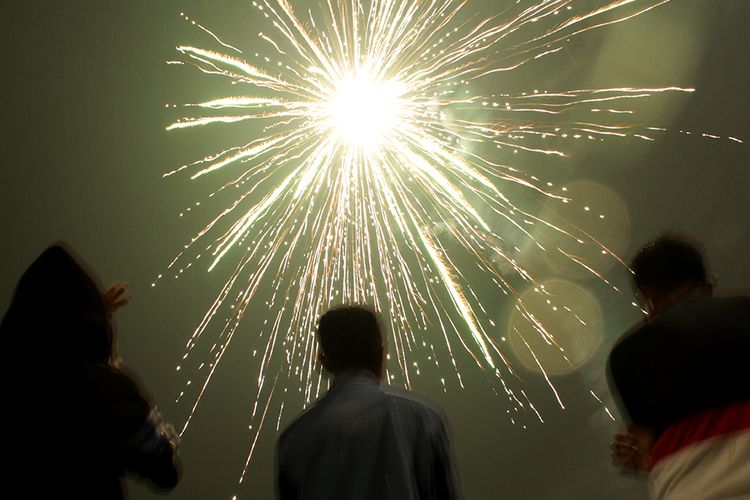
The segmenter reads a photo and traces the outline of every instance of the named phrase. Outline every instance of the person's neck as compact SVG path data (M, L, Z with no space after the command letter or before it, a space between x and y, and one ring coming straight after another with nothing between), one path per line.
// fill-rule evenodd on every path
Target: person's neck
M678 287L670 293L664 294L654 300L654 311L652 316L655 316L664 312L686 298L700 294L705 294L710 295L712 291L711 287L709 285L700 283L687 283Z
M356 367L354 368L347 368L333 373L333 385L340 385L354 379L369 379L378 384L380 383L380 378L371 370L367 368Z

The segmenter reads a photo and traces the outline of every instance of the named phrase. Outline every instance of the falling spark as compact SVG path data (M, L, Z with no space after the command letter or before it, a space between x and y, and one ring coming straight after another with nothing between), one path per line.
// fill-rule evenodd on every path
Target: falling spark
M605 0L597 8L576 10L570 0L507 1L495 18L466 20L466 2L399 0L322 0L309 10L283 0L251 2L274 29L257 35L268 51L253 55L227 43L205 27L183 16L221 47L177 46L183 64L233 84L234 94L182 106L191 113L166 127L170 130L226 126L248 128L247 140L165 173L167 177L186 171L192 180L218 179L219 187L208 196L225 204L167 267L176 276L202 258L209 261L205 268L228 278L187 343L179 368L183 373L194 357L199 380L179 395L191 399L185 432L224 354L228 350L249 307L265 324L255 335L257 390L250 419L255 425L243 479L268 412L292 414L288 397L278 402L280 388L299 388L301 407L320 395L327 384L316 368L315 323L321 313L335 304L365 302L381 311L390 330L388 382L410 387L414 377L430 372L446 390L448 372L462 388L461 366L469 360L490 375L507 397L511 422L527 414L543 419L524 392L525 405L516 395L523 386L501 349L504 340L487 313L471 283L480 279L497 287L492 295L518 299L517 287L535 286L534 271L520 263L523 240L544 251L546 241L531 229L539 225L555 235L554 248L603 281L603 276L577 253L559 247L590 248L621 263L617 257L593 237L564 221L544 220L512 201L518 196L561 203L568 202L567 194L512 163L520 153L544 162L569 155L555 146L572 139L639 138L649 141L664 129L593 120L633 113L627 104L667 92L690 93L692 88L615 88L475 94L472 87L492 74L509 73L525 65L558 56L571 38L643 14L669 0ZM561 408L565 405L545 372L545 378ZM554 335L539 327L546 341L554 343ZM592 113L592 120L581 120L582 112ZM469 261L471 269L455 264Z
M596 394L593 390L589 390L590 393L595 399L603 408L608 417L613 421L617 421L616 420L614 416L609 409L600 398Z

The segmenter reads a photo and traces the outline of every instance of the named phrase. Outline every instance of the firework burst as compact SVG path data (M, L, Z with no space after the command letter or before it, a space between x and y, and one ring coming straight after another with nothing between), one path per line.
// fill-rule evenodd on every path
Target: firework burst
M691 92L685 88L615 88L474 95L470 86L494 73L508 72L561 51L572 37L645 13L669 0L609 0L580 12L571 0L506 1L495 18L466 19L467 2L386 0L322 0L311 10L280 0L253 3L253 10L267 19L273 33L259 33L264 53L248 56L196 22L188 20L211 37L210 48L180 45L178 64L190 64L202 72L235 83L236 94L184 106L191 114L166 127L170 130L225 124L254 124L248 142L222 150L166 174L188 174L193 180L223 174L232 177L209 196L230 199L169 266L173 273L204 261L210 271L228 274L226 282L189 340L180 368L199 378L179 396L191 400L185 430L250 305L268 310L265 330L242 335L257 335L257 390L250 417L252 432L248 463L261 430L269 419L280 426L285 404L278 391L300 388L300 405L314 399L326 384L316 369L314 329L318 314L337 303L362 302L376 306L390 327L388 382L408 386L425 370L438 376L444 389L452 382L463 388L458 352L468 355L508 399L511 421L523 414L539 416L504 354L504 337L488 315L474 287L491 287L515 302L516 310L547 345L556 345L555 336L520 301L518 287L539 286L533 270L523 264L519 240L561 256L607 283L595 266L582 258L584 246L616 262L617 256L586 231L517 206L516 194L561 204L569 201L564 191L514 166L512 151L535 155L541 161L568 154L547 145L569 138L592 140L631 136L650 141L658 129L598 121L565 121L571 111L628 113L626 103L664 92ZM534 231L538 226L557 236L549 245ZM196 347L203 342L209 357L193 360Z

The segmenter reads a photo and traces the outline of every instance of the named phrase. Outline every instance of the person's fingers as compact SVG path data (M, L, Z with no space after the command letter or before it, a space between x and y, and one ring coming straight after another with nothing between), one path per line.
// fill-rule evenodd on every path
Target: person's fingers
M132 295L124 295L128 288L128 284L121 282L115 282L109 289L105 291L103 297L110 316L118 309L128 304L132 299Z
M637 452L637 448L631 443L620 441L612 441L609 447L612 454L621 455L626 454L633 453Z
M104 295L105 299L109 302L114 302L118 299L127 291L128 285L125 283L114 283L109 289L105 291Z
M610 445L610 449L615 449L619 448L624 449L639 449L639 447L637 443L630 441L613 441Z
M113 308L117 308L128 304L132 299L132 295L123 295L124 291L120 294L111 301Z
M629 444L614 442L610 444L611 457L614 464L626 466L632 468L637 467L637 464L640 463L642 456L641 451L636 447Z

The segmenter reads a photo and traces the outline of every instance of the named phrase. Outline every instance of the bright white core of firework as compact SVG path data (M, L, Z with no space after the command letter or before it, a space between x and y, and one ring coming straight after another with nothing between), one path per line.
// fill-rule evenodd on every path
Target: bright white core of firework
M348 75L339 82L330 99L325 103L324 112L328 128L340 143L366 150L376 149L392 137L403 117L403 108L402 103L403 85L393 80L382 81L366 73Z

